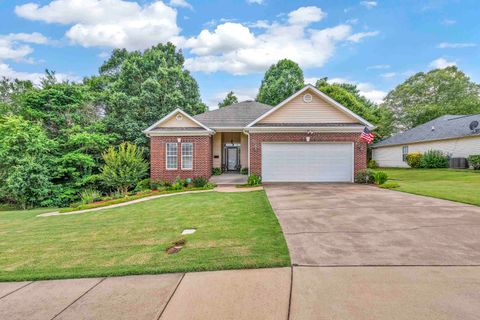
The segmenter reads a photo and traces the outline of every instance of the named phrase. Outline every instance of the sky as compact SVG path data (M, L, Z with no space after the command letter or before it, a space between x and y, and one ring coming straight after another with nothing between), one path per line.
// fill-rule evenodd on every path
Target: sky
M212 110L231 89L241 100L254 99L266 69L280 59L287 58L297 62L303 70L306 82L314 84L317 78L329 77L330 82L346 82L356 84L363 95L379 104L387 93L416 72L456 65L476 82L480 82L480 0L382 0L374 1L344 0L295 1L275 0L199 1L193 0L138 1L116 0L34 0L20 1L0 0L0 76L28 79L37 83L46 69L54 70L60 80L80 81L83 77L98 74L98 69L114 48L126 48L130 50L142 50L158 43L172 42L183 51L186 59L185 66L198 82L203 100Z

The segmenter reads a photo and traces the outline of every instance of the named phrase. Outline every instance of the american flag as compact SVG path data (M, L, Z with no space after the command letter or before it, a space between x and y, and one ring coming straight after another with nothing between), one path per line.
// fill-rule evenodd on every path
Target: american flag
M373 142L375 136L366 126L361 134L360 139L365 141L369 144Z

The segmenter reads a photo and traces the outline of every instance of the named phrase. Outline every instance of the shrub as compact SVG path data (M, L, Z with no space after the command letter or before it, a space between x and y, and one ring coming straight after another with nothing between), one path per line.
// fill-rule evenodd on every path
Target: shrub
M171 189L172 185L172 183L168 180L164 180L162 184L163 184L163 186L167 189Z
M169 189L166 190L182 190L183 188L183 184L180 182L176 182L174 183L173 183Z
M241 167L240 173L244 175L247 175L248 173L248 168L244 167L242 169Z
M205 177L201 176L194 178L192 182L194 187L199 188L203 187L207 185L208 181Z
M162 188L164 186L164 182L160 181L162 180L154 179L150 179L150 189L153 190L158 190Z
M122 194L127 194L128 190L136 184L141 179L145 176L148 170L148 164L143 157L143 148L140 148L133 144L127 142L119 145L117 149L111 146L105 153L101 154L106 164L101 169L101 177L104 183L108 186L114 188Z
M221 168L212 168L212 175L216 176L221 175L222 171L221 172Z
M473 167L473 169L478 170L480 170L480 155L470 155L468 158L469 165Z
M381 171L375 171L373 177L374 175L375 184L380 185L384 184L388 179L388 175L385 172Z
M137 184L135 187L135 192L143 191L145 190L149 190L151 189L151 185L152 183L151 179L147 178L148 179L144 179L137 183Z
M369 160L367 166L367 168L372 169L377 169L378 167L378 165L376 161L372 159L373 160Z
M375 171L370 169L366 169L358 172L357 173L355 176L354 181L355 179L355 183L361 183L372 184L375 182L375 178L374 177Z
M437 150L429 150L423 154L421 161L421 167L424 168L447 168L449 159L448 156L441 151Z
M80 193L81 203L84 204L88 204L93 202L98 201L102 199L101 193L98 191L94 189L85 189Z
M420 168L423 155L419 152L414 152L412 153L408 153L406 157L406 161L408 165L412 168Z
M381 185L379 185L380 188L389 189L394 189L400 187L400 185L396 182L392 181L388 181Z
M262 181L261 176L260 176L256 174L251 174L250 176L249 174L247 181L247 185L252 186L256 186L261 185Z

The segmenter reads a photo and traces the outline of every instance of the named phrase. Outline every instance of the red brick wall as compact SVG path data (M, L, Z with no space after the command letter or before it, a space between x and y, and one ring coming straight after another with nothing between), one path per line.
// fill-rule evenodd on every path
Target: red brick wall
M211 136L197 136L175 137L166 137L152 136L150 139L151 175L152 179L168 180L172 181L179 175L182 179L203 176L210 179L212 167L212 157ZM186 143L188 142L193 143L193 170L181 170L181 143ZM178 143L178 166L177 170L166 170L166 143ZM177 140L179 138L182 140L179 144Z
M262 142L306 142L307 133L250 133L250 167L251 173L255 173L261 175L261 170ZM367 164L367 150L366 143L359 140L360 136L360 133L315 133L308 135L310 138L310 142L354 142L354 172L356 173L360 170L365 169Z

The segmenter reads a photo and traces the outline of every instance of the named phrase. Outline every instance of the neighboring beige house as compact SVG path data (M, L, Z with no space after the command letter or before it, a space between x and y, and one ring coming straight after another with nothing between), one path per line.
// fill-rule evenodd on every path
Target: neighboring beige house
M252 101L246 101L192 116L180 109L175 110L144 131L151 141L151 178L156 179L167 179L172 180L176 177L191 178L202 176L209 178L213 169L224 173L239 172L242 168L250 173L261 175L264 182L294 181L331 182L336 181L352 182L355 173L366 167L366 143L359 138L365 126L372 129L373 125L326 95L311 85L307 85L277 105L271 106Z
M372 158L382 167L408 167L406 160L406 154L414 152L419 152L423 153L429 150L441 150L453 158L468 158L469 155L480 154L480 125L475 128L475 124L480 122L480 114L475 115L446 115L433 120L404 132L400 133L373 145Z

